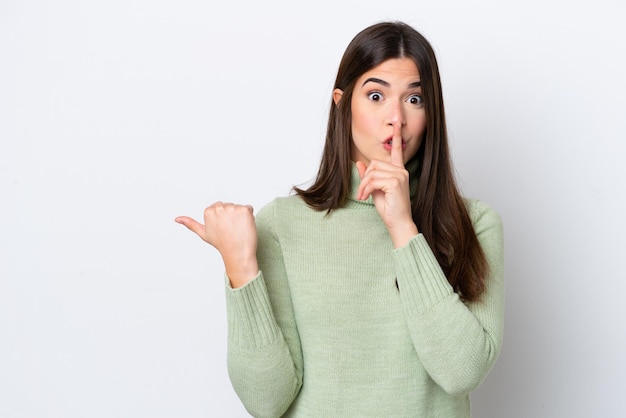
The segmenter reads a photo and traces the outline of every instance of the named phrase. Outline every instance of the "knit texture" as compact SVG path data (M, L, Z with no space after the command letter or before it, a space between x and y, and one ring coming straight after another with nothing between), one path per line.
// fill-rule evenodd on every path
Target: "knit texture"
M457 418L470 417L469 393L480 384L495 361L501 348L504 304L502 225L498 214L481 201L467 200L470 216L490 266L490 275L480 302L464 304L449 284L424 237L420 233L402 248L394 249L388 233L371 200L361 202L351 198L345 207L328 214L310 209L297 195L275 199L257 214L259 275L239 289L226 288L228 316L228 366L232 384L247 410L255 417L414 417ZM355 195L359 181L358 174L353 167L351 196Z

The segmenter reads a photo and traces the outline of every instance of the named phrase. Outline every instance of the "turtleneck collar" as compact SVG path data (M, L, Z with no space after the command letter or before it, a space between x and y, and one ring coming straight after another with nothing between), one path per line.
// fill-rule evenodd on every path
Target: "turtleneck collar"
M365 200L356 200L356 194L361 181L356 165L353 161L351 164L351 170L350 187L346 204L346 206L351 206L355 204L374 206L372 195ZM417 188L417 176L410 176L410 196L412 200L415 195ZM419 160L416 158L407 163L405 167L409 172L416 172L419 165Z

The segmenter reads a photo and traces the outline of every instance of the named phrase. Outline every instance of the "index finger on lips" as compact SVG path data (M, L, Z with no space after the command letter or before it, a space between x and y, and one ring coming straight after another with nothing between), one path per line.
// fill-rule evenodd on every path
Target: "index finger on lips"
M394 124L393 131L392 141L391 158L391 164L397 166L404 167L403 156L402 148L403 144L401 133L402 124L398 122Z

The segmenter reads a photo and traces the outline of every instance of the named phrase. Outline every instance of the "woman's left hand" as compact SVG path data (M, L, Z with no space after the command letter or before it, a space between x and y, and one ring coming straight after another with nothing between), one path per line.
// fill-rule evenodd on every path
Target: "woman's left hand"
M361 181L356 197L359 200L365 200L371 195L377 210L388 230L395 248L405 246L411 238L418 234L418 230L412 218L409 184L409 174L404 165L402 149L401 124L395 124L394 128L390 163L373 159L367 167L361 160L356 162L357 167Z

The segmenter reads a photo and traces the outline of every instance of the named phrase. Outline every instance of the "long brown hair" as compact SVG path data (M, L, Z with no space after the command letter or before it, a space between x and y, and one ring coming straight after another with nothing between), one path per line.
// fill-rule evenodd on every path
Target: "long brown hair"
M351 101L355 83L360 76L388 59L408 57L414 61L419 71L426 117L426 129L422 145L411 161L418 160L418 164L407 163L406 166L417 168L409 173L411 179L417 178L417 189L412 200L412 215L417 228L425 237L454 290L466 301L478 300L485 287L484 280L488 270L486 259L475 233L464 202L456 185L449 151L441 82L435 54L429 42L413 28L403 22L382 22L364 29L349 44L340 63L334 87L343 91L342 99L336 105L332 99L323 154L317 176L313 184L305 191L294 186L294 191L312 208L330 212L344 206L350 188L352 139L351 124Z

